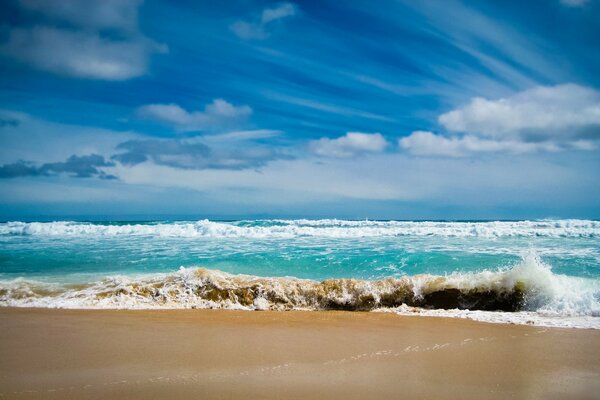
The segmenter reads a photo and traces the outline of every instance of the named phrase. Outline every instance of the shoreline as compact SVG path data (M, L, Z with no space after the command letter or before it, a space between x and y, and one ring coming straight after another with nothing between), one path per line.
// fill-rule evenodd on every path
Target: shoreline
M486 323L456 318L423 318L386 313L333 311L255 312L224 310L81 310L14 308L0 308L0 398L130 398L134 399L163 398L338 398L343 399L385 397L424 398L454 398L453 393L461 393L461 398L532 398L544 397L592 399L600 390L600 331L591 329L547 328L532 326Z
M373 279L336 278L320 280L280 276L266 276L227 273L219 270L196 267L180 268L172 272L106 276L86 283L48 282L22 278L0 282L0 307L34 307L56 309L137 309L142 310L211 309L288 311L292 310L333 311L363 311L388 312L400 315L420 315L468 319L486 322L553 327L600 329L600 318L595 310L600 281L556 274L534 253L529 253L517 264L510 268L491 271L468 272L445 275L420 274Z
M29 310L54 310L77 311L141 312L159 312L182 311L194 312L203 311L213 311L255 313L269 312L276 313L338 313L338 312L351 314L358 313L386 314L403 318L414 318L455 319L486 324L525 326L543 329L592 330L600 331L600 317L592 317L576 316L572 317L550 316L541 316L529 311L517 311L513 312L451 309L423 309L416 307L402 306L398 308L383 308L368 310L319 310L304 308L286 309L282 310L216 307L212 308L202 308L194 306L184 307L126 308L103 308L85 307L75 308L68 307L20 306L0 305L0 309ZM586 319L591 319L592 321L584 321Z

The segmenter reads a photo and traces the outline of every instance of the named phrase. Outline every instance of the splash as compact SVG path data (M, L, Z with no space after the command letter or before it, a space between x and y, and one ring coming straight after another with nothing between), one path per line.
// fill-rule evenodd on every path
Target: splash
M374 280L336 279L317 281L283 277L269 278L245 275L233 275L219 271L200 268L182 268L175 273L140 277L115 276L84 285L67 285L51 284L20 279L0 282L0 305L26 307L158 309L187 308L214 308L256 310L339 310L356 311L395 310L401 313L438 313L442 310L453 310L443 315L449 316L459 311L505 313L533 315L541 317L579 317L592 318L595 325L600 313L600 281L554 274L534 253L528 253L520 263L509 269L474 273L456 273L444 276L420 275Z

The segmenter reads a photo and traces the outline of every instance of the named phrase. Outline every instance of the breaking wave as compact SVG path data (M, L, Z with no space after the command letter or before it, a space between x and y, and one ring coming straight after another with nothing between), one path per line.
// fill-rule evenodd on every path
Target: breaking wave
M491 222L369 221L327 220L277 220L220 222L205 220L193 222L139 223L114 224L61 221L55 222L9 222L0 224L0 235L76 236L113 236L126 235L172 237L246 238L258 239L308 237L345 238L400 236L484 237L600 237L600 221L586 220L495 221Z
M0 306L67 308L147 309L200 308L213 308L259 310L337 310L360 311L387 310L402 313L417 313L435 315L469 317L476 319L490 320L490 315L503 315L524 316L507 318L508 322L525 322L541 317L539 324L544 325L543 318L560 318L554 321L569 321L574 318L578 321L567 326L600 327L600 280L557 275L534 254L527 254L520 263L510 269L472 273L457 273L444 276L420 275L375 280L334 279L318 281L278 277L268 278L244 275L233 275L218 271L199 268L182 268L175 273L140 277L114 276L93 283L77 285L61 285L21 279L0 282Z

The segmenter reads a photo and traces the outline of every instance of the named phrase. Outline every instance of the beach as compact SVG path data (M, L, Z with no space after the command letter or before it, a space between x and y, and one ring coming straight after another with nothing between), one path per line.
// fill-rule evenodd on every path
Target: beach
M203 400L600 399L600 74L600 0L504 1L331 1L1 0L0 72L0 400L198 399Z
M138 399L189 398L216 399L281 399L319 398L338 399L390 398L505 399L564 398L593 399L600 391L600 330L565 329L534 326L486 323L452 318L401 316L389 313L324 311L258 312L223 310L77 310L0 308L0 399L85 399L118 398Z

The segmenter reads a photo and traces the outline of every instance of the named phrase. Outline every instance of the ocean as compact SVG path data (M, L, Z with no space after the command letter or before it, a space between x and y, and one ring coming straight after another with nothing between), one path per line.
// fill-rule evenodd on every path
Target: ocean
M335 310L392 312L400 314L468 318L481 321L600 329L600 221L583 220L487 221L442 222L438 221L305 220L273 220L227 221L81 222L0 222L0 306L21 307L145 309L150 308L219 308L257 310Z

